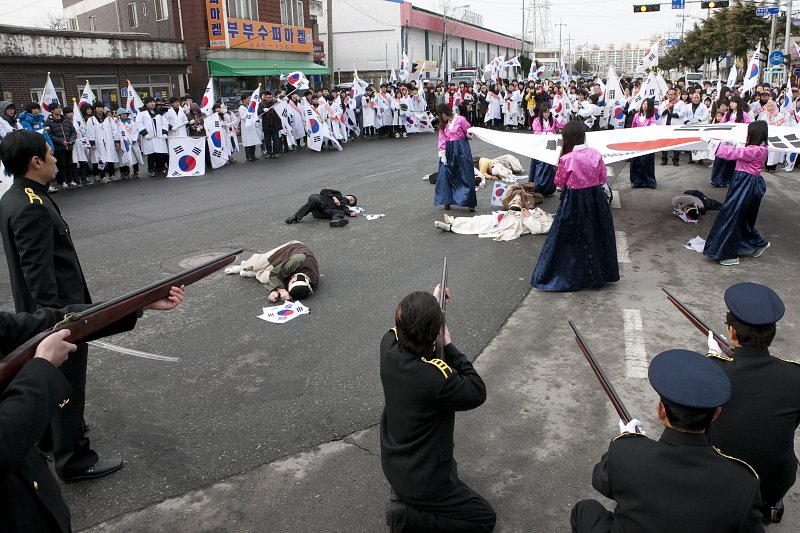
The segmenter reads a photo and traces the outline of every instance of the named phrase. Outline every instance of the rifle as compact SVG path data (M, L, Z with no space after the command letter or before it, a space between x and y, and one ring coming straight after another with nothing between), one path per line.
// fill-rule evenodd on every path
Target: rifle
M667 290L663 288L662 289L666 294L669 301L674 304L683 315L699 330L707 337L710 331L717 342L725 355L728 357L733 358L733 348L727 341L727 340L713 332L706 324Z
M631 421L631 416L613 387L606 377L605 374L592 353L586 344L577 328L572 321L567 321L575 334L575 339L580 349L594 372L604 391L608 397L623 423L627 424Z
M444 256L442 273L440 285L440 292L439 303L443 318L441 329L436 343L437 353L437 357L443 360L444 358L444 333L446 324L445 320L446 308L447 270L447 258Z
M79 313L71 313L65 316L63 320L50 329L36 335L0 360L0 393L4 389L28 361L34 357L38 345L47 337L54 332L67 329L71 332L67 339L72 343L79 343L106 327L124 317L168 296L171 287L191 284L232 263L243 250L238 250L202 264L196 267L171 276L165 279L98 305Z

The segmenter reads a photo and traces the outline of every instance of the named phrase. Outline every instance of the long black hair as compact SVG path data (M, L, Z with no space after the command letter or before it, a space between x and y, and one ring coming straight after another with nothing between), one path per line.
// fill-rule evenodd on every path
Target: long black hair
M645 99L642 103L647 102L647 109L645 113L645 117L649 119L650 118L654 115L655 111L655 100L656 99L653 98L649 99Z
M745 110L745 105L741 97L737 95L735 95L729 98L729 110L726 116L726 120L730 122L730 117L732 109L730 104L735 103L737 104L736 115L734 122L739 123L743 123L743 117Z
M768 138L768 125L766 121L760 120L749 123L746 141L746 145L754 145L758 146L767 144Z
M550 106L548 102L543 102L538 106L537 119L542 127L544 125L543 118L543 114L550 111ZM552 126L554 120L553 115L551 112L548 118L549 125Z
M578 145L584 144L586 140L586 130L584 125L581 121L573 120L566 124L562 131L562 149L561 156L568 154Z
M447 104L443 103L436 108L437 114L439 118L438 125L437 125L439 130L442 131L447 127L448 120L443 117L454 117L454 112Z

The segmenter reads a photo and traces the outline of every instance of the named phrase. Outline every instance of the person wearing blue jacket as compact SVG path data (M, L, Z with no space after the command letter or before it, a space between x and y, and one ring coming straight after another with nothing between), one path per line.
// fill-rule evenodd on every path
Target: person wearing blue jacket
M41 108L38 103L32 102L26 106L26 111L20 113L18 120L20 124L24 129L43 134L52 151L56 150L45 126L45 118L43 114L41 114Z

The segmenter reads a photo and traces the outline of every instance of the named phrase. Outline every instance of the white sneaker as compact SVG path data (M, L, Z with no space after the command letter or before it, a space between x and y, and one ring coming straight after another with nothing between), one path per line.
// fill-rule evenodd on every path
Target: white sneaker
M48 189L48 193L57 193L58 191L59 190L55 187L51 185L50 185Z
M399 133L395 133L395 138L400 138L400 134Z
M765 246L758 248L752 253L752 257L754 258L758 258L762 256L765 251L772 245L769 241Z
M407 133L405 132L403 132L402 135L403 138L407 138Z
M255 278L256 276L256 272L252 270L241 270L239 273L240 276L250 278Z
M66 183L61 184L61 190L65 190L69 189L69 185Z
M74 188L76 188L80 186L79 184L74 181L73 181L69 183L69 187Z
M100 181L101 183L106 184L110 183L110 181L107 177L103 177Z
M434 226L439 229L447 232L451 231L451 224L446 223L442 221L436 221L434 222Z
M233 265L224 269L224 273L229 275L234 274L238 274L241 270L241 266L239 265Z

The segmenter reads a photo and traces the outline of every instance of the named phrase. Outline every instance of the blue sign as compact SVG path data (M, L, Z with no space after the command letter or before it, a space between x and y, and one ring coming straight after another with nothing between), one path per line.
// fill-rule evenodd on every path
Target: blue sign
M800 77L800 68L795 68L792 73L795 77Z
M762 7L756 8L756 15L761 16L779 14L781 8L773 6L774 7ZM675 1L673 0L673 6Z
M667 46L669 47L676 46L680 43L680 39L676 38L670 38L672 39L667 39Z
M780 51L777 50L772 52L769 56L769 62L773 65L779 65L783 63L784 59L784 54Z
M672 0L672 9L684 9L685 7L685 0Z

